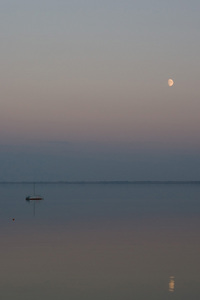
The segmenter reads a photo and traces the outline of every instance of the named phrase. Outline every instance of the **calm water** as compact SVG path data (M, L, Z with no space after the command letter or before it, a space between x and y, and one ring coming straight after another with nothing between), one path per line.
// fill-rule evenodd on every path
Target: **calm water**
M40 184L36 186L37 191L46 198L42 201L28 203L24 197L32 192L32 186L27 184L0 184L0 236L1 240L0 249L0 282L1 298L5 300L9 299L43 299L98 300L107 299L112 300L125 299L146 300L185 299L195 300L199 298L200 289L200 185L194 184L160 185L143 184L125 185L110 184L106 185Z

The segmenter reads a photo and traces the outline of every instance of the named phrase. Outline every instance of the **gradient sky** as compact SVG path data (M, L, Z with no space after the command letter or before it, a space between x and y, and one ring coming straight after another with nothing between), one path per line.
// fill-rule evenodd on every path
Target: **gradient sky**
M150 0L123 1L115 0L100 1L92 0L55 1L1 0L0 5L1 68L0 73L0 161L1 167L0 180L200 180L199 164L200 160L199 116L200 106L200 59L199 18L200 2L196 0L187 1L183 0L166 1ZM167 84L168 78L174 78L175 84L170 88Z

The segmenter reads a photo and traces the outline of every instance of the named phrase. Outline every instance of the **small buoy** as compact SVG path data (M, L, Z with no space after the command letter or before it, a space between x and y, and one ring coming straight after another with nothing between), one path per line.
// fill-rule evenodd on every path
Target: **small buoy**
M14 221L15 221L15 218L11 219Z

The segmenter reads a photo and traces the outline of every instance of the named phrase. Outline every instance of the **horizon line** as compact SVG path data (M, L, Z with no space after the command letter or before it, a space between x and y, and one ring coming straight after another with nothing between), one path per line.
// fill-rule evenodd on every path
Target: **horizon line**
M53 181L50 180L46 181L0 181L0 184L200 184L200 180L97 180L93 181L89 180L77 180L73 181L63 180Z

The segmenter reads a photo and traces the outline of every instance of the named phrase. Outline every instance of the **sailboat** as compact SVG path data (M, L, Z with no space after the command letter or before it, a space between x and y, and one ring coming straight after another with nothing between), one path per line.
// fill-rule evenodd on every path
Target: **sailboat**
M34 190L33 195L30 195L26 197L26 200L43 200L43 197L39 196L41 195L36 195L35 192L35 183L34 186Z

